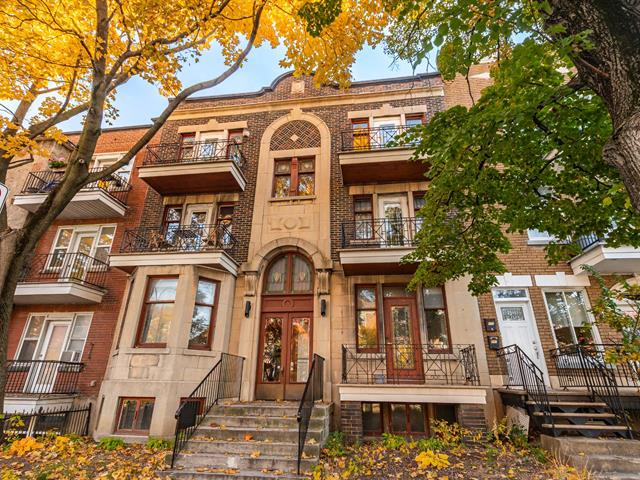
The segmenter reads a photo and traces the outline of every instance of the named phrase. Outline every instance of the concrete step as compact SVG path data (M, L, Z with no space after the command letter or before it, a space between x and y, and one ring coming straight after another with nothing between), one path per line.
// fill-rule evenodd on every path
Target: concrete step
M247 429L278 428L298 428L298 423L296 417L285 416L287 417L254 415L228 415L220 414L212 415L210 414L203 420L202 425L211 426L218 426L223 425L227 427L243 427ZM310 419L310 428L315 429L321 429L324 424L324 418L320 417Z
M235 470L225 472L223 468L219 471L198 471L194 469L183 469L181 470L175 469L157 473L159 473L173 479L196 480L235 480L239 479L246 480L266 480L270 479L289 480L299 480L307 478L309 476L298 476L294 474L288 474L280 472L245 471Z
M297 452L290 452L295 455L284 457L267 455L267 452L256 449L255 455L237 455L201 453L181 453L175 463L176 467L183 467L198 471L199 467L209 468L212 466L217 469L237 469L241 471L279 471L287 473L295 473L297 468ZM317 458L301 459L301 471L310 471L318 460Z
M567 419L576 418L589 418L600 419L615 418L615 414L611 413L601 413L579 412L550 412L552 417L563 418L569 418ZM532 414L535 416L544 416L545 413L537 411Z
M586 469L595 473L636 474L638 479L640 476L640 459L627 456L617 455L570 455L570 463L575 466L578 470Z
M576 424L555 424L555 430L588 430L599 431L603 433L614 432L623 432L627 431L627 427L620 425L612 425L590 424L574 425ZM541 427L549 429L554 428L554 425L545 423Z
M286 457L291 455L293 451L297 455L297 443L277 442L245 441L238 441L230 442L226 440L211 441L205 437L194 436L185 448L184 452L208 453L217 454L244 454L248 455L257 450L263 452L269 452L269 455ZM306 443L304 451L305 455L318 458L320 451L320 444L310 444Z
M552 407L565 407L588 408L607 408L606 403L602 402L591 402L569 401L549 401L549 405ZM526 403L529 405L536 405L536 402L532 400L528 400Z
M274 428L252 429L241 427L232 427L226 428L205 426L204 424L198 427L197 434L200 436L205 436L213 439L234 441L239 440L249 441L254 440L262 441L267 440L275 442L297 442L298 436L298 428ZM307 443L310 439L314 439L316 443L322 440L323 432L321 429L309 429L307 435ZM249 434L252 438L246 438Z
M248 402L244 403L240 402L238 403L231 403L216 405L212 407L209 413L210 415L239 416L257 416L290 417L295 418L298 410L299 404L296 402ZM328 416L330 412L330 405L319 403L315 403L312 418L322 418Z
M556 438L544 435L540 438L544 447L560 454L581 455L581 456L592 455L615 455L624 452L625 455L636 458L640 458L640 440L618 439L597 439L577 437L569 438Z

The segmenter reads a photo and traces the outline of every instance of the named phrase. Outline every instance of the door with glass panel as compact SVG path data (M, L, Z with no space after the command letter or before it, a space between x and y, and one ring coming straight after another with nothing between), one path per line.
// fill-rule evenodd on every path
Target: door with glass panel
M399 131L401 120L399 116L390 116L388 117L382 117L374 118L373 123L374 131L375 133L372 142L379 148L383 148L389 145L390 142L395 138Z
M212 206L205 204L192 204L187 207L185 215L185 224L187 228L181 229L177 232L180 240L184 249L189 250L201 250L206 246L209 239L209 228L211 221ZM215 242L215 238L211 241Z
M227 146L226 137L223 131L216 131L212 132L202 132L199 137L199 151L197 155L198 158L205 161L210 161L214 159L226 157L227 151Z
M405 290L405 286L384 286L383 291L384 318L385 332L385 346L387 377L388 383L421 382L424 378L424 373L422 359L422 347L420 337L415 297Z
M384 247L405 246L410 244L408 228L408 204L406 195L382 195L378 197L379 211L382 218L379 227L380 244Z
M70 325L70 321L51 321L46 324L43 340L37 352L36 359L44 363L36 363L32 369L28 383L28 391L40 393L47 393L52 391L54 387L58 369L56 365L52 365L46 362L56 362L60 360L65 346Z

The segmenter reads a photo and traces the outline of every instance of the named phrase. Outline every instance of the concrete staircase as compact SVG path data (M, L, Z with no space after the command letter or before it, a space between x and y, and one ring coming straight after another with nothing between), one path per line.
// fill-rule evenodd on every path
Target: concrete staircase
M640 476L640 441L624 439L605 439L572 437L553 437L541 435L541 445L559 459L573 466L579 471L588 470L597 480L638 480Z
M249 403L231 403L214 406L176 460L174 469L165 473L174 479L241 479L245 480L262 479L292 479L305 478L296 475L297 464L298 426L296 415L298 407L298 402L253 402ZM301 474L309 473L318 462L320 449L329 434L330 405L317 403L314 409L308 431L301 467Z

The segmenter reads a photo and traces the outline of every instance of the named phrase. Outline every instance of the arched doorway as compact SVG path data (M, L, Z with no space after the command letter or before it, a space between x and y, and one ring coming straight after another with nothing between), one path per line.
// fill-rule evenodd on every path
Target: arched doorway
M266 400L295 400L301 398L308 373L312 356L313 290L313 270L309 261L299 253L290 252L275 258L266 269L263 284L258 360L256 386L256 398Z

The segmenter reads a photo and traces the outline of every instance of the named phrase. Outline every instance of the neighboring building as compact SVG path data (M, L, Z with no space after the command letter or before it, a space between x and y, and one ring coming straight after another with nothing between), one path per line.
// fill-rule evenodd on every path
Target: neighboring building
M430 121L434 114L456 104L469 105L489 79L487 63L474 68L471 77L444 84L438 74L353 83L348 90L314 86L312 79L285 74L258 92L189 99L175 111L156 138L115 183L106 182L78 195L40 244L41 264L36 262L16 293L16 310L11 327L10 353L24 362L44 353L57 334L68 342L50 355L85 364L76 381L81 395L98 401L95 437L119 435L135 442L150 436L171 438L175 431L175 412L225 352L244 357L240 394L242 400L300 400L314 353L324 357L324 400L333 404L333 427L342 429L350 440L390 432L426 436L431 419L455 420L468 427L486 427L503 414L501 386L515 381L495 349L515 343L538 365L549 388L564 386L552 349L569 342L615 340L611 333L587 327L589 302L598 294L595 282L578 267L587 262L605 274L639 272L640 253L633 249L609 249L601 241L586 242L584 254L564 265L548 266L542 247L548 239L541 231L512 237L515 249L504 257L508 271L491 294L475 298L467 290L468 279L454 280L438 288L406 289L417 265L400 261L413 247L421 221L415 216L427 187L424 163L410 161L413 145L391 140L409 127ZM102 135L95 167L114 160L121 148L112 144L119 138L124 151L141 130L116 128ZM35 209L43 191L28 186L14 204ZM84 282L66 284L59 274L50 275L51 265L79 274ZM95 257L90 268L63 260L75 255Z

